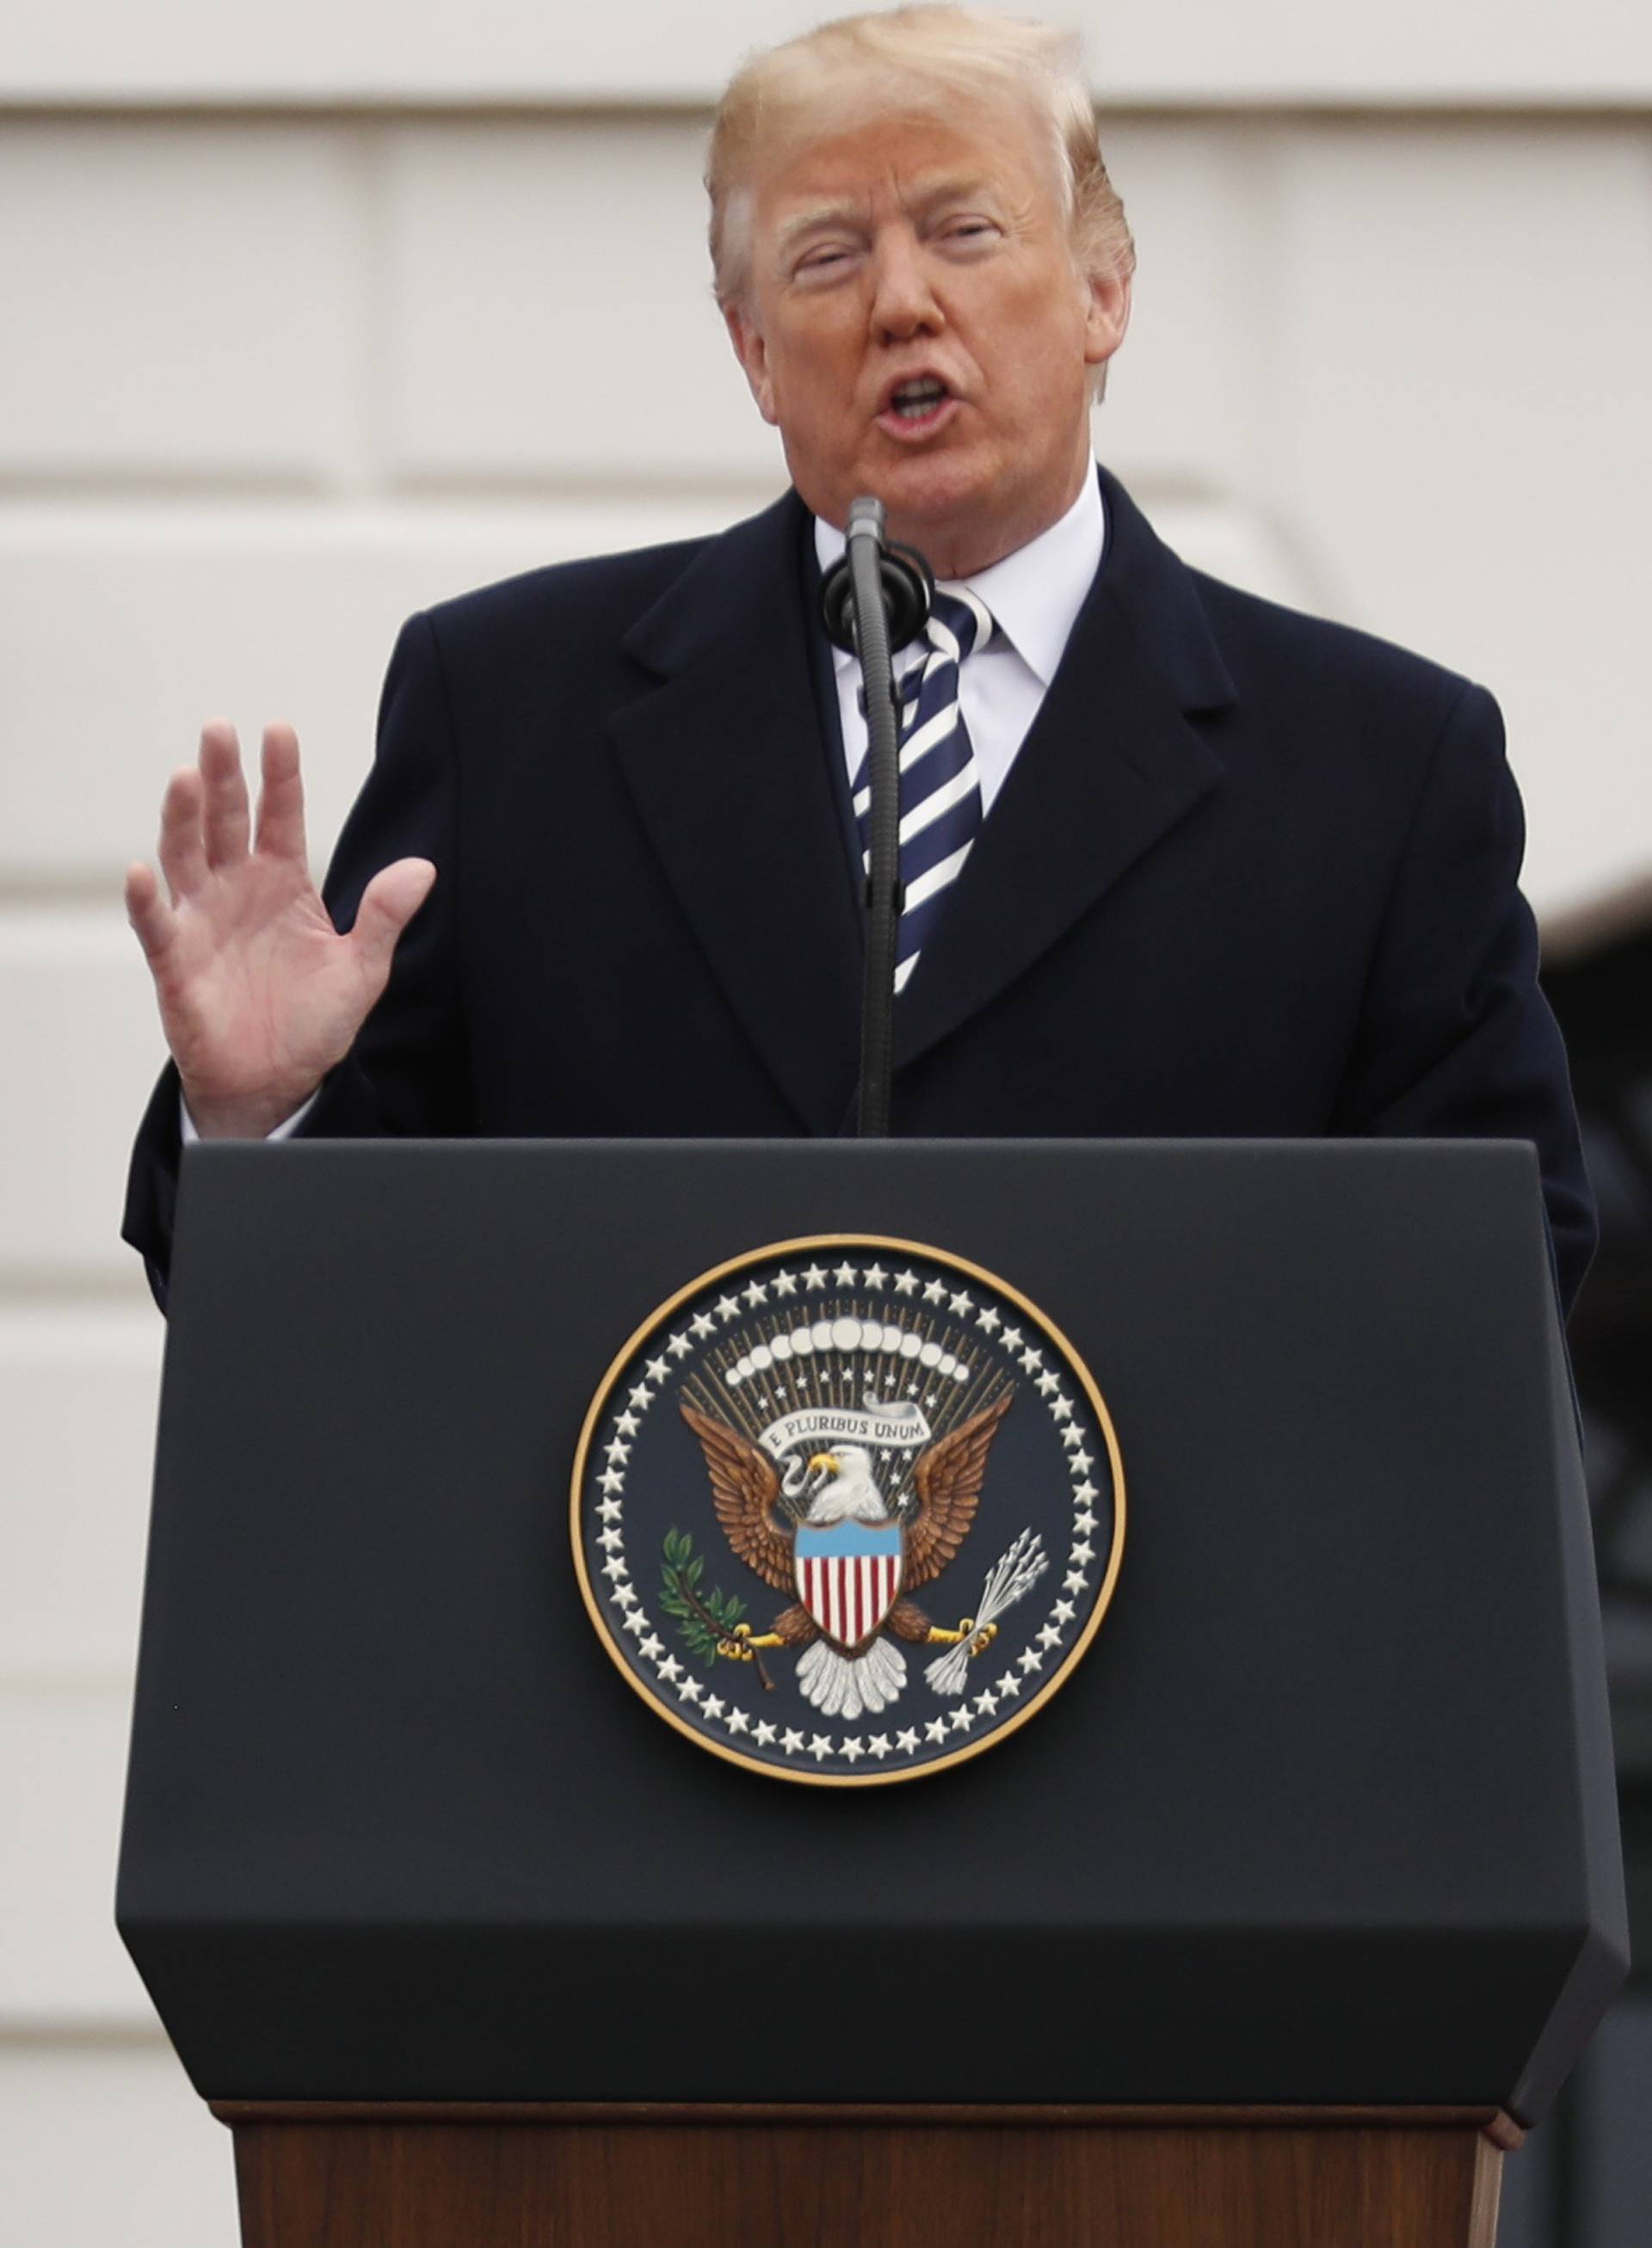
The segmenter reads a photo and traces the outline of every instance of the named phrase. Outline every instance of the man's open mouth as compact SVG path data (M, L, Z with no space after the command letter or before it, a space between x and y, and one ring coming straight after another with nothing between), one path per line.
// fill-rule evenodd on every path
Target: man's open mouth
M904 420L918 421L933 413L951 394L944 381L935 376L922 376L901 384L892 394L888 409Z

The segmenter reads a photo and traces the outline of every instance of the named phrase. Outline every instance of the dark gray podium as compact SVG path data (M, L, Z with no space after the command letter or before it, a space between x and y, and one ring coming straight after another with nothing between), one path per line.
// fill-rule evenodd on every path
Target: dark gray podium
M116 1917L195 2087L235 2128L248 2248L753 2242L764 2248L1077 2248L1077 2243L1388 2248L1493 2239L1499 2150L1539 2121L1624 1974L1627 1942L1588 1520L1531 1150L1511 1143L322 1143L195 1149L186 1158ZM1106 1395L1128 1483L1128 1533L1112 1607L1062 1691L991 1751L905 1786L789 1786L702 1752L628 1692L585 1611L569 1551L568 1485L583 1415L627 1336L694 1276L762 1244L838 1232L927 1244L1002 1275L1066 1333Z

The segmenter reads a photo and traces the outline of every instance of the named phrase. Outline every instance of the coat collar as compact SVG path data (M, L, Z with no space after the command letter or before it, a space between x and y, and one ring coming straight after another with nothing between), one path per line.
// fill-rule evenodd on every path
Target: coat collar
M861 929L853 888L844 879L842 843L805 636L807 511L793 492L708 544L626 636L624 650L652 676L645 689L614 712L609 726L628 788L677 897L745 1030L808 1132L828 1134L840 1127L858 1068ZM1155 536L1117 479L1100 469L1109 531L1104 559L1041 708L896 1011L896 1064L908 1063L963 1025L1029 967L1218 783L1221 761L1189 716L1229 706L1236 697L1190 572Z

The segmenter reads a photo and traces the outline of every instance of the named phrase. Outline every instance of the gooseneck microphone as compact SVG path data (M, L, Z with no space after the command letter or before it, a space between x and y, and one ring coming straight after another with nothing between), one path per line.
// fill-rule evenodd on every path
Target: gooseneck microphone
M867 913L857 1130L860 1136L888 1136L893 1062L894 984L898 926L902 902L899 870L899 724L894 690L892 655L922 631L932 606L936 583L929 564L915 549L885 541L886 511L876 497L862 497L851 503L844 559L826 575L822 586L822 621L833 643L858 656L868 729L869 861L866 894Z

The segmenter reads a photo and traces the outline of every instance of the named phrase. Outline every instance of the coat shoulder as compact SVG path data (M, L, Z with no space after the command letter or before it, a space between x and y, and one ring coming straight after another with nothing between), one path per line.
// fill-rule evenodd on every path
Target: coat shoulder
M646 613L712 543L709 537L676 541L543 565L482 586L433 605L426 613L443 648L461 659L476 654L492 661L514 650L545 652L548 644L599 646L616 643L634 620Z
M1241 697L1285 698L1296 708L1360 716L1361 732L1373 724L1441 724L1474 683L1465 674L1429 656L1370 632L1277 602L1192 569L1190 577Z

